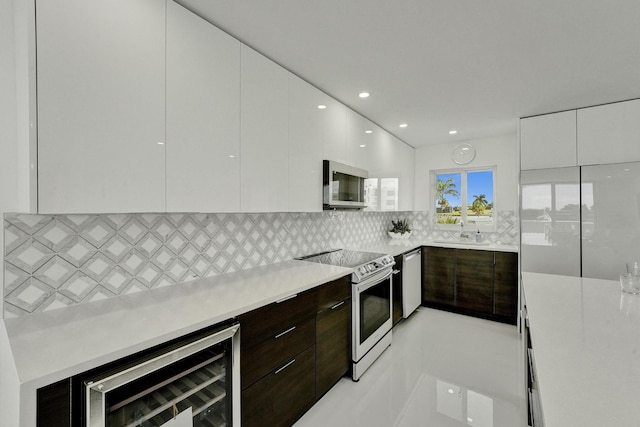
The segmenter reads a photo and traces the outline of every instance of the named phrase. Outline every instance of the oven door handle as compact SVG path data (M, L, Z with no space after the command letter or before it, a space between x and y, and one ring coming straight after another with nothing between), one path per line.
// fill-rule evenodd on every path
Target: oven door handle
M355 288L360 292L370 287L386 280L393 275L393 270L390 266L387 271L382 271L378 274L367 279L357 284L356 284Z

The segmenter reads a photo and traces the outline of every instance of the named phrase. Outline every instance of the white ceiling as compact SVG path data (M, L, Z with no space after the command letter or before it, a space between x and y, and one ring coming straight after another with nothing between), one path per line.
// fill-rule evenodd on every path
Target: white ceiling
M232 35L370 119L413 146L470 139L515 132L520 117L640 97L640 1L636 0L180 0L186 5ZM371 92L368 100L357 97L360 91ZM397 127L402 121L409 124L404 130ZM447 134L452 128L459 132L453 136Z

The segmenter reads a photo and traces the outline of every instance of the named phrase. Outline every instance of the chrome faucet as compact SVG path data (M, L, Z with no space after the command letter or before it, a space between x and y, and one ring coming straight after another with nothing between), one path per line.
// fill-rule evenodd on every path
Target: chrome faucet
M464 223L462 220L460 221L461 229L460 235L459 237L461 240L466 239L470 239L470 238L469 234L464 232Z

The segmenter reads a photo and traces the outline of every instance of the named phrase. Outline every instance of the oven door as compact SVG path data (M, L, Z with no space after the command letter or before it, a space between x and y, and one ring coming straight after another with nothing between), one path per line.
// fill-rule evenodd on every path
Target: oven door
M368 279L353 286L353 299L353 337L352 350L353 358L357 363L392 327L392 268L388 268Z

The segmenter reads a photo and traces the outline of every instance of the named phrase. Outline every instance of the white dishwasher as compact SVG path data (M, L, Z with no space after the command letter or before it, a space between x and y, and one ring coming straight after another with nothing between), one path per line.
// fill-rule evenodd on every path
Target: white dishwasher
M403 255L402 291L403 309L403 318L407 318L421 303L421 249L416 250Z

